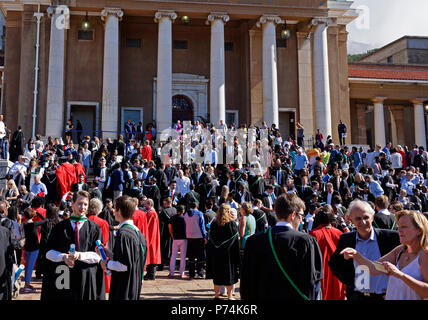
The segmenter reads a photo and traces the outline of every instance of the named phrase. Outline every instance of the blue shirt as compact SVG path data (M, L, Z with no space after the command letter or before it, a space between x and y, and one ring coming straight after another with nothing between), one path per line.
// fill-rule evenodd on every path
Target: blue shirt
M390 150L385 146L382 150L386 155L386 159L389 160L390 160Z
M361 284L361 274L366 271L361 270L358 274L357 269L358 266L354 260L354 267L356 268L355 279L355 283L354 281L356 291L373 293L382 294L386 292L387 285L388 281L388 276L386 275L369 276L369 284L364 284L364 288L360 288ZM381 256L378 244L375 233L373 227L369 239L365 240L360 238L358 232L356 234L356 244L355 249L363 256L371 261L377 261Z
M308 163L308 159L306 155L307 154L303 154L299 155L297 154L295 157L295 170L301 170L303 169L305 164Z
M354 152L356 153L352 153L351 157L354 162L354 167L357 168L358 168L362 161L361 156L359 152Z
M407 178L403 178L405 179L401 181L401 188L407 191L407 195L413 195L413 188L416 188L416 186L413 181L414 180L407 180Z
M31 191L34 195L36 195L41 192L43 192L46 197L47 193L47 189L44 183L41 182L37 184L35 182L32 186Z
M382 188L378 182L376 181L372 181L369 186L369 190L371 194L372 193L375 198L379 196L384 194L384 192Z

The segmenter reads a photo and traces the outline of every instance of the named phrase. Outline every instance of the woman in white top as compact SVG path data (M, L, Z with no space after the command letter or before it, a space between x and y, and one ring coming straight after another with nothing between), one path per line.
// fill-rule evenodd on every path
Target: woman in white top
M391 167L395 169L401 169L403 166L402 157L400 153L394 148L392 148L391 151L390 162L391 160Z
M428 219L418 211L403 210L396 213L396 218L401 244L390 252L378 260L379 264L372 262L364 257L353 248L346 248L341 252L346 260L352 258L359 265L364 265L368 267L371 275L379 275L383 273L387 273L389 278L385 300L413 300L428 299Z

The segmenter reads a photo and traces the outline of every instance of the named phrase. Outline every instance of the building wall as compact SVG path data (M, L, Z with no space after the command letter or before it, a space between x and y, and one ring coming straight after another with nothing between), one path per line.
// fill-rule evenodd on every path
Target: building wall
M89 17L91 28L94 32L93 40L78 40L78 33L84 16L71 16L70 21L70 28L67 32L65 55L65 79L64 108L66 108L68 101L74 101L97 102L101 105L102 99L103 64L104 28L100 17ZM64 111L64 123L66 123L67 114Z
M21 46L22 24L21 20L22 16L22 12L9 12L6 18L6 40L7 48L5 51L5 56L4 97L3 114L4 112L4 121L10 129L12 131L16 130L18 123L18 115L17 111L19 104L19 90L20 68Z
M387 58L393 55L393 63L398 64L407 64L407 56L405 52L407 48L407 42L406 37L395 42L358 61L361 62L384 63L387 63Z

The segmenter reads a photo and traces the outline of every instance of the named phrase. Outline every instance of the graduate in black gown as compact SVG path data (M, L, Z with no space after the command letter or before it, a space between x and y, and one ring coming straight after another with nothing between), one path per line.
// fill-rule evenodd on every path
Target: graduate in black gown
M278 220L276 225L264 233L258 233L248 238L245 246L241 272L240 292L242 300L307 300L316 300L319 292L318 285L323 276L323 261L320 249L315 238L307 234L297 231L299 225L303 220L305 204L295 194L283 194L275 201L275 210ZM283 269L294 284L294 287L285 276L275 258L274 251ZM269 239L270 233L274 250L273 251ZM302 293L298 293L297 288Z
M13 261L11 261L10 253L13 251L11 239L12 235L11 231L5 227L0 226L0 300L11 300L12 296L11 275L11 269Z
M211 223L210 230L210 241L212 245L212 258L214 263L213 272L213 278L215 297L217 299L219 298L220 286L226 286L228 299L232 300L232 291L233 285L237 283L239 278L238 272L240 265L239 234L238 227L233 218L230 212L230 206L227 204L222 204L219 209L215 220Z
M48 238L46 258L46 272L43 277L41 300L105 300L105 296L104 273L99 263L102 260L95 250L96 246L96 240L102 241L102 236L100 227L94 222L88 219L86 215L90 199L90 194L85 191L79 191L73 194L72 207L73 212L71 217L56 224L53 228ZM70 245L74 243L76 252L74 255L69 253Z
M113 204L112 199L107 198L109 199L106 199L104 208L98 216L98 217L103 219L107 221L109 225L109 231L108 246L107 246L111 251L114 247L114 238L115 240L114 232L117 228L118 223L115 219L113 213Z
M108 269L112 272L109 296L109 300L138 300L140 296L147 250L147 246L145 238L139 230L133 223L132 217L137 204L133 198L125 195L117 198L115 201L114 212L115 218L119 223L119 229L116 236L113 252L106 250L106 256L111 259L106 262L102 260L101 265L104 270Z

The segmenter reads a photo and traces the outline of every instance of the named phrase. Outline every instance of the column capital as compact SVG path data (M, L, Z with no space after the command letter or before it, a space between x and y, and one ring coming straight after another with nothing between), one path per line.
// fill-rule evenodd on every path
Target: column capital
M56 14L69 14L70 12L68 6L64 5L59 5L61 6L52 6L48 7L46 12L48 17L51 18Z
M298 38L302 38L311 39L312 35L312 33L310 32L303 32L300 31L296 32L297 39Z
M311 24L314 25L320 25L325 24L327 26L333 25L334 24L334 20L330 18L320 17L316 17L311 20Z
M155 15L154 21L157 23L158 22L163 18L168 18L173 21L177 18L177 16L176 12L169 10L160 10L156 12Z
M224 22L222 23L227 23L230 19L229 15L225 12L211 12L208 16L206 22L207 25L216 20L220 20Z
M111 15L115 16L120 20L122 20L123 14L124 14L121 8L115 8L105 7L101 12L101 17L102 21L105 21L108 16Z
M387 97L375 97L371 99L372 102L376 104L377 103L383 103L385 99L386 101Z
M427 102L428 98L415 98L410 100L414 105L423 104L426 100Z
M257 27L261 27L262 25L266 23L271 22L275 24L284 24L286 20L282 20L280 16L276 15L267 14L263 14L256 23Z

